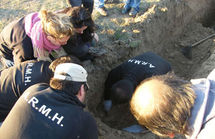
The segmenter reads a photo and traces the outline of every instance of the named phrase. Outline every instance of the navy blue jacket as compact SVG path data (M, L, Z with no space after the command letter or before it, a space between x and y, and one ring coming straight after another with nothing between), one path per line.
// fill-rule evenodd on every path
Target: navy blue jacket
M0 34L0 55L6 59L8 59L12 61L15 60L14 62L16 63L20 63L24 61L35 59L36 59L33 54L33 47L32 43L31 38L27 36L24 28L25 26L25 16L17 20L16 20L5 26Z
M15 103L25 90L32 85L43 82L48 83L50 79L53 75L52 71L49 68L50 62L44 61L37 62L32 60L33 61L26 61L22 63L17 65L1 71L0 76L0 122L4 120L7 115Z
M130 80L133 84L135 89L139 83L145 79L153 76L154 75L159 75L164 74L170 71L171 71L171 67L170 63L154 53L150 52L147 52L140 55L130 59L123 63L118 66L110 71L107 78L105 82L105 90L104 99L106 100L110 99L110 90L113 84L114 84L118 81L124 79Z
M90 113L83 111L84 106L75 95L65 93L65 92L57 90L50 88L48 84L44 83L40 83L32 86L27 89L17 102L3 123L0 129L0 137L3 139L98 139L96 122L90 114Z

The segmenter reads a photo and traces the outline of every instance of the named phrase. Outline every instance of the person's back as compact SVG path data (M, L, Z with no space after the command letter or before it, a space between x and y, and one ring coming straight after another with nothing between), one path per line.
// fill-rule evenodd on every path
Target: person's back
M96 122L88 112L84 112L83 109L85 105L83 103L88 89L87 82L87 73L85 69L81 66L77 64L69 63L58 64L55 71L54 76L51 80L49 84L45 83L40 83L32 86L27 89L19 99L16 103L7 117L3 123L0 129L0 135L1 139L30 139L28 138L35 139L41 138L48 139L69 139L73 138L86 139L98 139Z
M76 57L70 56L64 56L55 60L51 63L47 61L32 61L34 60L28 61L22 62L22 63L1 71L0 76L0 122L2 122L5 118L11 109L12 107L18 99L28 87L37 83L49 83L50 80L57 65L63 63L71 62L75 63L79 63L80 62Z
M69 96L65 93L61 91L57 91L50 88L48 84L42 83L40 84L34 85L27 89L25 93L19 99L9 115L5 120L0 130L1 139L15 139L13 138L20 139L29 138L34 139L42 138L51 139L58 139L75 138L84 139L88 138L88 133L92 130L96 130L96 126L93 119L89 113L83 111L84 105L74 96ZM95 132L91 132L92 134Z
M122 78L128 78L136 80L138 84L144 79L150 77L154 75L159 75L164 74L170 71L171 71L171 67L170 63L158 55L154 53L150 52L147 52L143 54L130 59L126 62L121 65L122 73Z
M121 80L129 80L133 85L134 90L138 84L145 79L154 75L159 75L164 74L170 71L171 71L171 66L169 62L154 53L150 52L147 52L140 55L130 59L111 70L105 82L105 96L104 96L106 100L110 98L110 90L112 86L116 83Z
M27 61L17 65L1 71L0 76L0 122L3 121L15 103L25 90L32 85L41 82L48 83L50 79L53 75L53 73L49 68L50 62L46 61L38 61L40 62L32 61Z

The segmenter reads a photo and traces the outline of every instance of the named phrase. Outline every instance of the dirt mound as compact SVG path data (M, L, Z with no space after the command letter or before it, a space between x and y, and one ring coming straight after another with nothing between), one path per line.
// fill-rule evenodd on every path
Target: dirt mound
M94 13L95 22L101 27L97 31L100 37L100 41L96 47L104 48L108 53L92 62L85 62L86 67L89 72L89 83L91 87L91 90L88 96L87 102L89 111L91 111L97 119L99 130L99 134L100 138L108 139L113 138L117 139L122 138L128 139L133 138L137 139L140 138L154 139L155 138L160 138L149 132L138 134L132 134L121 130L122 128L130 125L136 123L136 121L130 113L128 104L113 107L107 116L103 111L102 106L104 82L109 71L116 66L129 58L148 51L152 51L168 60L172 65L173 69L177 75L188 79L199 76L205 77L210 70L214 67L212 61L214 58L214 40L210 39L192 49L192 60L186 58L181 52L182 48L186 47L206 37L215 32L212 27L213 20L209 20L212 15L214 15L214 8L209 6L213 4L212 0L201 1L199 0L184 1L180 0L166 0L160 2L144 1L141 5L141 11L135 19L121 14L121 9L123 5L121 3L107 4L109 15L108 17L101 17L96 13ZM184 138L179 136L177 139ZM195 6L200 2L199 6Z

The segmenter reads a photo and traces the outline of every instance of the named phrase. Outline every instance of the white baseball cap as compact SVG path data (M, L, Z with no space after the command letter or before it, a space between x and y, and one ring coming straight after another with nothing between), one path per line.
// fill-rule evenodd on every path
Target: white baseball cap
M58 67L57 65L54 73L54 77L52 77L56 79L65 80L79 82L87 82L87 77L88 75L86 70L80 65L72 63L62 63L64 64L59 64Z

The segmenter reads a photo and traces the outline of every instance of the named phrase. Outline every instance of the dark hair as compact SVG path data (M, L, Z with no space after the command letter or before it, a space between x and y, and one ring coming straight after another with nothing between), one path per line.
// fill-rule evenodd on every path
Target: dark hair
M71 81L61 80L53 78L50 80L50 87L57 90L60 90L72 95L77 95L79 90L80 90L81 85L86 83L84 82L77 82Z
M70 20L73 26L73 28L80 28L84 26L87 26L87 29L84 30L83 33L83 34L74 33L73 31L73 35L71 37L72 40L70 41L76 41L77 37L81 36L82 41L87 42L92 40L93 38L92 33L94 33L94 23L93 21L90 13L86 8L82 7L72 7L74 8L70 8L67 10L67 14L70 16Z
M91 15L88 11L88 10L83 7L73 7L71 11L70 20L74 28L80 28L84 26L90 26L94 25L94 23L91 17Z
M140 124L146 127L156 134L160 136L168 136L169 133L180 134L186 135L192 130L189 126L188 120L191 115L191 109L194 104L196 96L194 91L192 88L192 84L188 81L179 78L172 73L166 73L168 74L158 76L154 76L143 81L136 89L134 93L130 102L131 107L131 111ZM158 88L156 88L152 91L146 92L141 91L149 86L147 86L150 81L154 85L155 82L157 84L151 88L158 86ZM142 94L148 94L152 97L147 97ZM143 103L147 99L149 103Z
M129 101L133 93L134 89L134 87L131 81L124 79L125 80L121 80L115 83L111 88L110 97L113 102L114 103L116 104L125 103Z
M81 63L79 59L76 57L71 55L69 56L64 56L60 57L55 60L49 65L49 69L54 73L55 70L57 65L64 63L73 63L81 65Z

